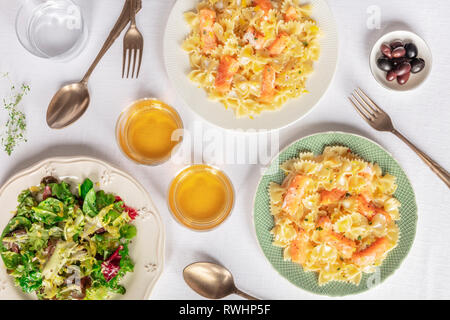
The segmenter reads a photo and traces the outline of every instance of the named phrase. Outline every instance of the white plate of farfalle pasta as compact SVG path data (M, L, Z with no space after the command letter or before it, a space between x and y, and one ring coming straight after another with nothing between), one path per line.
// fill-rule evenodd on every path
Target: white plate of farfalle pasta
M397 269L412 245L416 229L417 211L414 193L406 175L391 155L374 142L356 135L332 132L309 136L294 143L281 152L261 179L256 194L254 206L254 220L257 237L264 254L279 273L298 286L314 293L336 296L362 292L380 283Z
M333 78L336 69L338 49L337 28L330 9L325 0L178 0L175 5L169 18L164 39L164 53L167 72L172 84L191 109L211 123L227 129L276 129L286 126L303 117L314 107L326 91Z

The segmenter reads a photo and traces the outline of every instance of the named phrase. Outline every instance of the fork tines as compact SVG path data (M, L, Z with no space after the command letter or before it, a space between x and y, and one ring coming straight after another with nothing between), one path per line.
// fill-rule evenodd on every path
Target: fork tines
M354 90L349 99L358 113L359 113L364 120L375 129L381 131L389 131L393 132L394 128L391 120L388 114L383 110L370 98L359 88Z
M133 62L132 69L132 73L131 78L134 78L136 71L136 78L140 77L139 76L140 69L142 60L142 50L138 49L128 48L124 48L123 57L123 65L122 78L125 78L125 71L128 60L128 65L126 74L126 78L129 78L130 74L131 62ZM136 68L136 60L138 63L137 70Z
M372 120L377 117L377 114L385 112L371 99L358 87L351 95L349 98L350 102L352 103L356 110L364 119L368 120Z

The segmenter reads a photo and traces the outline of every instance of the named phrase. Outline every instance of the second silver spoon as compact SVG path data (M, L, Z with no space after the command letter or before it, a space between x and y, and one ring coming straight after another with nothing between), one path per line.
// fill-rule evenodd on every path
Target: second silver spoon
M186 267L183 272L184 281L196 292L204 297L211 299L221 299L232 294L236 294L248 300L260 300L238 289L235 285L231 272L224 267L217 264L206 262L197 262Z

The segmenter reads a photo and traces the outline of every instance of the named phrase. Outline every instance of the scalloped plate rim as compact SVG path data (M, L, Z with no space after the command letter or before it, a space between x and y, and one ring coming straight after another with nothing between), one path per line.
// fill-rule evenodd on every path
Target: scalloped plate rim
M160 236L157 243L158 251L158 264L153 278L147 286L144 296L141 300L148 300L153 291L156 284L163 272L165 261L165 227L158 210L153 201L150 195L142 185L137 180L127 173L105 161L95 158L87 156L75 156L73 157L53 157L42 160L33 164L26 168L21 170L8 179L2 186L0 189L0 198L1 198L5 190L13 183L29 174L34 172L51 163L73 163L85 161L92 162L105 167L127 179L139 189L147 196L147 201L152 205L152 213L155 217L160 231ZM4 266L0 267L4 269Z

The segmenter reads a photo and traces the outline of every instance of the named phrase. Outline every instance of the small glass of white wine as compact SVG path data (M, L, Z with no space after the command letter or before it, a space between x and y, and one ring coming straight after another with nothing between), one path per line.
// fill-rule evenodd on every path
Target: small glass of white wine
M77 56L84 47L87 39L87 28L80 7L70 0L25 0L17 15L16 20L16 34L21 44L31 53L42 58L67 61Z

